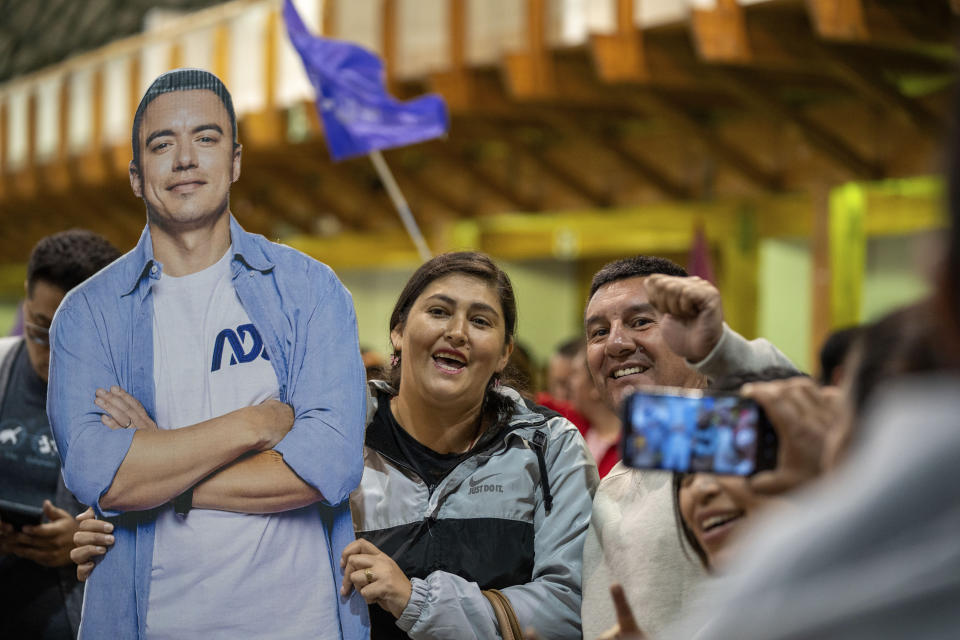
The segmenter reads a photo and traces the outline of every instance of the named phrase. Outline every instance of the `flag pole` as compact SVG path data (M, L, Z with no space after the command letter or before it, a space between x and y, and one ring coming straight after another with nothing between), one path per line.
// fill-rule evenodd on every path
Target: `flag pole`
M406 230L416 247L422 261L426 262L433 256L415 220L407 202L393 176L384 158L379 150L374 150L368 154L385 188L403 223Z

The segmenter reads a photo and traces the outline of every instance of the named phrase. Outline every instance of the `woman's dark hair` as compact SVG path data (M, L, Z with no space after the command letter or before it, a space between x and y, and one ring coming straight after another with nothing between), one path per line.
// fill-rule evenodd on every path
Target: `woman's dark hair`
M745 384L753 382L765 382L803 376L808 377L803 372L787 367L769 367L755 372L741 372L733 373L718 379L709 386L710 390L718 392L736 392ZM711 570L708 556L683 518L681 513L679 496L683 481L688 476L694 474L675 472L673 476L673 505L675 518L678 526L678 533L681 537L681 547L685 550L688 545L695 553L705 569Z
M479 279L495 289L501 307L504 323L505 345L513 342L516 329L517 313L515 296L510 278L487 255L477 252L452 252L439 255L421 265L411 277L400 294L390 317L389 330L402 328L414 303L429 285L436 280L451 275L465 275ZM502 374L494 374L486 385L482 413L485 424L499 427L510 415L512 406L511 400L493 389L501 382L509 382L513 386L517 386L507 370ZM394 363L387 378L393 388L399 390L401 382L399 360L402 354L394 349Z

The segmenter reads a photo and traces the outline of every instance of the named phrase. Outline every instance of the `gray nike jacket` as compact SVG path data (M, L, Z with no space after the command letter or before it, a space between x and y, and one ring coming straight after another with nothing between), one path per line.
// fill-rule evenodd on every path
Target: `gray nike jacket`
M470 457L461 462L430 492L426 483L404 461L387 429L373 421L377 406L377 391L391 391L383 382L371 382L362 482L350 497L356 535L370 541L393 558L412 582L412 597L395 625L413 639L488 639L500 637L494 613L480 589L500 588L512 604L521 628L534 627L544 639L580 638L582 550L591 514L592 497L599 482L596 466L576 426L558 414L527 402L511 388L500 388L514 403L514 413L505 427L482 436Z

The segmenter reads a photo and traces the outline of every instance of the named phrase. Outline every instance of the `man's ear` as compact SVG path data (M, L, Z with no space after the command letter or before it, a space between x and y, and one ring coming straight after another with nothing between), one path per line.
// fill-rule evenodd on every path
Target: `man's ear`
M233 151L232 178L232 182L236 182L240 178L242 144L237 144Z
M132 160L129 164L129 176L131 188L135 196L139 198L143 198L142 187L142 180L137 165Z

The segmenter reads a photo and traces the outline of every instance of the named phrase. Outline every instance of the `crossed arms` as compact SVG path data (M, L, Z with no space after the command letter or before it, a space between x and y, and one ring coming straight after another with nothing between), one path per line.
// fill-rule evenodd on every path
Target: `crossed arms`
M158 429L135 396L152 398L152 372L130 375L134 366L114 366L119 357L105 338L110 333L106 318L79 291L65 300L53 324L48 412L63 462L64 481L79 499L93 506L102 517L149 509L167 502L194 486L194 507L253 513L269 513L298 508L320 500L339 505L360 482L365 394L352 301L338 281L311 309L305 309L288 342L304 345L286 356L287 379L280 381L288 404L270 401L176 430Z

